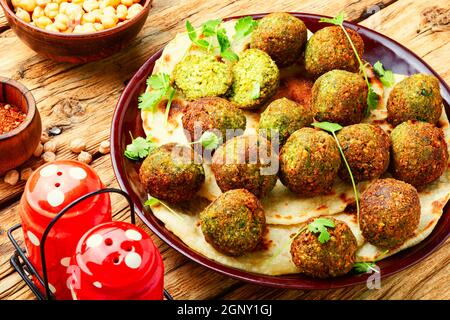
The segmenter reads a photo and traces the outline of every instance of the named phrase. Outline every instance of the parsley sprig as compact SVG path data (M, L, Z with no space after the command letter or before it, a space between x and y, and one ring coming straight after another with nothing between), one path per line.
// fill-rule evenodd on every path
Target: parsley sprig
M390 250L385 250L379 257L379 258L371 262L356 262L353 266L354 271L357 273L366 273L370 270L375 271L373 272L379 273L379 267L377 270L377 265L376 263L384 257L389 251Z
M247 36L258 26L258 22L251 17L252 16L248 16L246 17L241 18L236 22L235 27L235 34L233 38L233 41L239 41Z
M157 147L156 143L152 142L150 137L145 138L141 137L134 138L130 131L131 140L132 138L132 143L128 145L127 146L125 151L124 154L128 159L135 161L146 158L148 155L150 151Z
M318 21L321 22L328 23L340 26L349 42L359 63L359 68L363 75L365 80L368 87L368 94L367 101L368 107L367 112L369 115L371 111L377 108L379 100L378 96L374 90L368 78L366 70L365 71L366 65L362 61L357 51L351 38L346 29L343 25L345 17L345 13L341 12L336 17L332 18L322 18Z
M165 123L167 123L169 113L170 109L175 93L175 89L171 86L170 79L169 75L164 73L159 73L150 76L147 80L147 85L149 90L142 94L139 98L139 108L144 111L149 111L153 113L157 111L157 108L160 102L166 97L167 101L165 112Z
M336 135L336 132L340 131L343 127L340 125L336 123L324 122L317 122L312 124L312 125L325 131L330 132L333 136L336 142L341 155L343 159L349 174L352 183L353 189L355 195L355 199L357 211L357 220L359 223L359 215L360 211L359 200L359 194L357 188L351 169L345 156L342 148Z
M389 87L393 86L395 83L395 78L393 72L390 70L385 70L382 63L378 60L373 66L373 68L375 72L384 86Z
M319 237L318 238L319 242L323 244L329 241L330 239L330 235L327 228L334 228L335 226L334 222L330 219L324 218L317 218L308 225L308 230L312 232L313 233L319 233Z
M218 136L214 133L210 131L207 131L202 134L201 138L197 141L191 142L192 146L194 144L201 144L205 149L212 150L216 149L219 145L220 144L220 140Z

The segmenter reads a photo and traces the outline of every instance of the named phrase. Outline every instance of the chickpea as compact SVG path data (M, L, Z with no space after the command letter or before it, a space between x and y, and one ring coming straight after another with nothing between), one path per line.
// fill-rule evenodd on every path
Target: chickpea
M45 28L45 30L53 32L59 33L60 29L59 31L59 28L53 23L48 25Z
M134 3L140 3L142 1L140 0L133 0Z
M110 6L103 8L103 14L106 15L111 15L116 14L116 11L114 7Z
M42 155L42 159L46 162L49 162L57 160L56 159L56 154L52 152L46 152Z
M32 14L32 18L33 20L37 20L40 17L45 15L44 13L44 9L42 7L38 6L34 9L34 10Z
M53 141L49 141L44 144L44 152L51 152L55 153L57 149L57 144Z
M33 153L34 156L36 157L40 157L42 155L43 151L44 147L43 149L43 144L41 143L40 142Z
M66 0L64 0L51 0L51 2L56 3L60 5L61 4L65 2L62 2Z
M33 172L32 168L28 168L30 167L26 168L25 167L22 171L21 169L20 178L23 181L27 181L29 179Z
M122 4L121 4L117 7L116 12L117 10L117 17L121 20L125 20L128 14L128 10L126 6Z
M121 0L100 0L100 7L101 9L105 8L109 6L116 7L121 3Z
M135 4L128 8L128 12L127 19L131 19L141 12L143 10L143 6L137 3L135 3Z
M59 9L59 13L67 14L66 13L67 8L69 4L70 3L65 2L64 2L60 4Z
M12 0L11 3L15 9L16 8L19 7L20 1L22 0Z
M37 7L38 6L39 6L43 8L49 3L52 1L50 0L36 0Z
M96 18L94 14L90 12L84 14L81 20L81 24L85 24L90 23L92 24L96 22Z
M102 154L108 154L110 151L110 141L108 140L104 140L106 141L102 141L99 146L99 152Z
M83 8L86 12L90 12L94 10L99 8L99 4L97 0L85 0L83 4Z
M20 0L18 6L19 7L29 12L33 12L37 4L36 5L36 0Z
M83 25L84 32L88 33L92 32L95 32L96 30L93 24L94 23L87 23Z
M16 15L18 18L28 23L32 22L31 21L31 18L29 13L21 8L17 8Z
M47 4L44 10L45 15L51 19L54 19L58 13L59 9L59 5L56 3L51 3Z
M132 0L121 0L121 4L125 5L125 6L129 7L135 2Z
M95 27L96 31L100 31L104 30L104 26L100 23L94 23L94 29Z
M60 31L64 31L67 30L69 23L69 19L67 15L60 13L55 17L55 21L54 24Z
M7 172L4 178L4 182L8 184L13 186L17 184L19 180L19 172L16 170L11 170Z
M75 4L79 4L82 5L84 1L85 0L72 0L71 2Z
M84 30L83 25L76 25L73 30L72 32L75 33L84 33Z
M91 12L95 17L95 21L97 22L101 22L102 11L101 9L96 9Z
M36 26L40 28L44 29L47 25L52 24L52 20L49 18L45 16L41 16L43 17L39 17L35 22Z
M80 153L86 149L86 144L84 140L80 138L78 138L74 140L70 143L70 150L75 153L79 154Z
M65 12L69 18L69 20L76 21L80 21L84 13L83 8L78 4L70 3L67 5L66 12Z
M118 22L118 19L116 15L115 14L109 15L106 14L101 17L101 22L105 28L106 29L112 28L116 26Z
M42 144L44 144L49 141L50 138L49 137L48 133L44 131L43 131L41 135L41 139L40 140Z
M92 162L92 155L90 153L83 151L78 155L78 161L88 164Z

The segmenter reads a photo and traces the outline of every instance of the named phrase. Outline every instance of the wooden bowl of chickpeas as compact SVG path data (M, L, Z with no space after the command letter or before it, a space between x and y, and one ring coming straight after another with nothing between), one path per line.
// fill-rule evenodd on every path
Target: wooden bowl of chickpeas
M22 41L35 51L57 61L75 63L83 63L103 59L123 49L141 30L147 18L153 0L0 0L0 4L3 8L5 15L10 26Z

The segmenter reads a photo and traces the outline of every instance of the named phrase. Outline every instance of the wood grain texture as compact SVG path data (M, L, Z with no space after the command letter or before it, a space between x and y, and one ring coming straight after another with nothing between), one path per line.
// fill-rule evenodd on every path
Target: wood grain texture
M0 12L0 49L15 53L0 60L0 75L17 79L31 89L38 104L45 128L57 125L65 129L61 135L53 138L58 144L57 158L62 159L75 159L68 149L68 142L77 137L82 137L87 141L89 151L94 153L93 167L107 186L117 186L111 167L109 155L104 156L96 152L99 143L109 137L109 128L114 106L125 84L142 64L177 33L183 29L185 18L196 24L208 19L241 14L275 11L299 11L329 15L334 15L341 10L345 11L348 20L353 20L393 38L413 50L450 82L450 67L448 62L449 30L435 31L425 28L417 34L423 11L433 5L430 1L393 0L345 0L333 1L303 0L270 1L210 0L156 0L143 30L127 49L103 61L78 66L50 61L36 54L21 43L7 26L2 12ZM281 290L246 284L208 270L190 261L170 248L152 234L153 239L162 253L166 269L165 285L176 299L393 299L450 299L450 241L429 257L417 265L383 281L380 290L369 290L364 286L335 290L315 291ZM17 202L23 189L23 183L13 187L0 182L0 299L33 299L32 295L16 274L10 269L8 260L13 249L6 238L6 230L18 222ZM126 204L120 197L112 196L115 218L119 220L128 219ZM35 168L41 164L40 160L32 159L24 165ZM439 1L439 7L450 8L450 0Z

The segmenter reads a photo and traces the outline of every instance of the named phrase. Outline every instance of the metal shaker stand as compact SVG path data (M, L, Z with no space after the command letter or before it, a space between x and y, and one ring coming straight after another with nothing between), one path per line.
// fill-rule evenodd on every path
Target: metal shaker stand
M46 262L45 249L45 243L48 235L52 228L62 216L75 206L88 198L101 194L108 193L114 193L122 195L128 202L130 209L131 223L135 225L136 223L136 217L133 203L129 195L125 192L119 189L111 188L106 188L91 192L79 198L68 205L55 216L46 228L41 239L40 253L43 271L41 276L26 255L25 249L21 248L18 242L14 237L13 233L19 229L21 229L21 224L17 224L8 230L8 237L16 250L10 259L10 264L26 283L38 300L54 300L55 298L49 287ZM173 299L169 292L164 288L164 297L168 300L173 300ZM31 280L34 276L44 289L43 293L36 284Z

